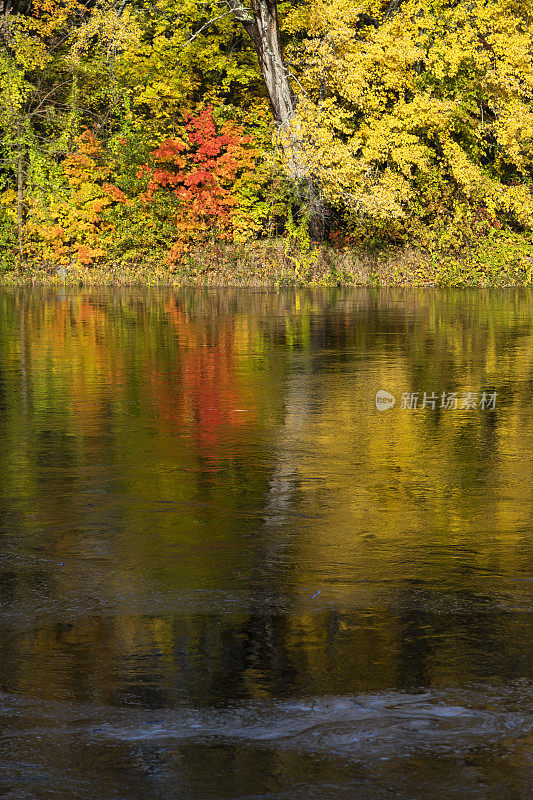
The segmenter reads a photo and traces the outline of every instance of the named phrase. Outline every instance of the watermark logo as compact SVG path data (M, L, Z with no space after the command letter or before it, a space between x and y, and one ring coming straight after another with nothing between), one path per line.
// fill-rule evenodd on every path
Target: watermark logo
M492 391L474 392L470 391L462 392L410 392L404 391L401 395L399 410L423 410L427 409L458 410L475 410L494 411L496 407L497 393ZM383 389L376 392L375 401L376 408L381 411L394 407L396 400L395 396Z
M395 404L395 398L392 394L387 391L383 390L379 390L376 394L375 399L375 405L378 410L383 411L393 407Z

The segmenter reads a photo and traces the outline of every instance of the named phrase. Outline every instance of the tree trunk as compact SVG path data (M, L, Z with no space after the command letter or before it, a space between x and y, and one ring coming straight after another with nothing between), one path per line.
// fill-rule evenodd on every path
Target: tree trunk
M259 64L272 109L274 120L280 132L280 142L282 147L289 176L294 182L300 193L308 215L310 233L313 238L322 239L324 235L324 206L307 167L307 160L293 120L296 107L296 101L290 83L288 70L284 62L280 38L276 0L251 0L251 10L247 9L240 0L227 0L227 3L250 37L255 47Z
M229 0L229 4L234 12L234 16L241 22L253 42L257 55L259 64L268 94L275 122L281 127L289 127L296 106L288 77L288 71L284 63L280 40L277 12L277 3L273 0L251 0L251 13L247 10L239 0Z

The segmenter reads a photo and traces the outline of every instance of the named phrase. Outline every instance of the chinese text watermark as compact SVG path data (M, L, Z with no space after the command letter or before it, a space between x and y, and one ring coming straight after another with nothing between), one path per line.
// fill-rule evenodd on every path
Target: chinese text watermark
M402 392L398 408L402 410L423 410L427 409L434 410L438 409L447 410L477 410L492 411L496 409L497 393L492 391L475 392L471 391L459 392L434 392L406 392ZM378 410L383 411L394 407L396 403L396 396L385 390L379 390L375 397L375 405Z

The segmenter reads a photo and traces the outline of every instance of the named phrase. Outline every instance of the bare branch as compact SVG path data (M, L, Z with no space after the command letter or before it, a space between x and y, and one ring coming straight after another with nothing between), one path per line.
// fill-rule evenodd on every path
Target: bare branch
M226 0L226 3L231 10L235 17L238 21L244 24L251 25L254 21L253 17L251 13L243 4L240 0Z
M189 45L207 28L212 24L228 16L233 14L232 10L227 12L209 20L180 48L181 51L185 49Z

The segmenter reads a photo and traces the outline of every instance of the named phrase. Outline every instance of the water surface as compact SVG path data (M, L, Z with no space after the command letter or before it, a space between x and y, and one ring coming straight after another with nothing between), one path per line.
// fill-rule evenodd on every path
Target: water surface
M263 290L59 290L34 288L0 293L0 798L96 800L293 798L460 798L519 800L531 796L527 756L531 741L531 559L533 431L533 292L524 290L481 291L353 290L271 292ZM379 389L395 396L395 406L381 412L374 401Z

